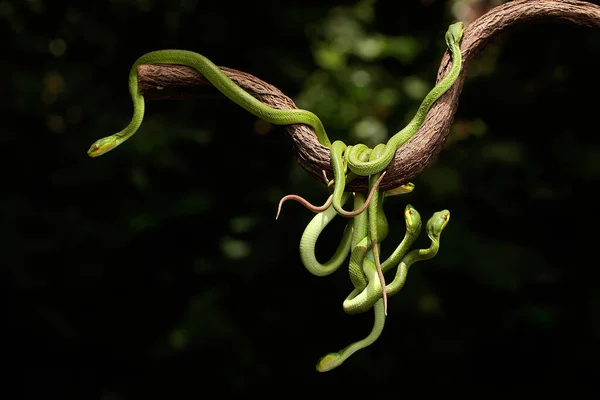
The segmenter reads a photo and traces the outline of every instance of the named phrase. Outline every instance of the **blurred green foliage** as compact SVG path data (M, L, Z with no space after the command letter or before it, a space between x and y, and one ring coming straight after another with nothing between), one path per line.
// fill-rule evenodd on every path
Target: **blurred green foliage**
M415 192L388 200L389 242L403 237L402 212L408 201L425 217L444 207L453 213L437 258L414 266L401 293L390 300L390 314L382 339L335 371L321 376L313 370L317 358L367 334L372 315L347 317L340 306L351 287L343 268L330 278L314 278L301 267L297 247L302 230L312 215L297 205L287 203L279 220L273 220L278 200L287 193L298 193L317 203L325 199L326 189L297 165L290 143L279 127L267 126L223 99L176 102L149 102L143 127L129 142L99 159L89 159L84 151L96 139L121 129L132 115L126 77L132 61L146 52L167 47L198 51L218 64L249 72L273 84L321 117L331 138L374 145L402 128L434 83L448 25L458 18L474 18L498 1L308 2L301 4L266 2L227 3L207 1L118 0L72 4L35 0L1 0L0 34L3 39L2 158L5 181L2 199L3 287L5 295L6 362L27 382L18 390L31 398L64 397L113 399L161 397L182 398L205 395L214 389L225 395L269 392L276 385L342 395L364 385L385 392L398 383L421 390L452 383L467 388L507 388L513 383L546 386L552 381L572 386L598 379L598 338L600 330L600 289L593 247L597 236L593 190L600 174L600 141L595 133L597 61L600 57L600 32L564 24L541 24L515 28L489 45L470 67L447 147L437 162L415 182ZM318 245L319 256L326 257L338 241L343 221L334 221Z

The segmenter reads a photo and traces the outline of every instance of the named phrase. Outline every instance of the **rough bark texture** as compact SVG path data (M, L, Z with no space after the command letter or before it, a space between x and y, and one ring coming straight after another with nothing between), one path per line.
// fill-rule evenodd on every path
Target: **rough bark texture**
M590 27L600 27L600 6L578 0L516 0L494 8L476 20L466 28L461 45L463 68L456 82L433 106L419 131L397 151L394 159L387 168L387 172L380 186L385 190L393 188L412 180L426 170L437 158L443 147L451 127L469 65L476 56L493 38L513 26L541 21L565 22ZM191 67L172 65L139 65L138 70L139 89L147 100L156 100L212 97L219 94L200 73ZM322 170L326 170L331 177L329 149L319 144L312 129L304 124L285 126L285 132L292 139L299 164L318 179L323 180ZM225 67L220 67L232 80L264 103L279 109L290 109L297 108L293 101L276 88L249 74ZM447 51L442 59L437 78L438 83L451 68L451 55ZM347 185L348 190L366 191L367 179L356 179Z

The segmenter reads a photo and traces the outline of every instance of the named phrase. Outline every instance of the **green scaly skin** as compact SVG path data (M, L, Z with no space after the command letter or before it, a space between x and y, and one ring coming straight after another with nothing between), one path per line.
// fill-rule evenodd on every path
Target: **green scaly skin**
M374 193L377 189L381 180L380 178L373 186L364 204L360 207L351 211L344 210L341 203L342 196L343 196L346 183L357 177L352 173L346 174L346 170L345 155L348 149L344 142L338 140L333 143L331 147L331 162L334 175L334 179L332 183L334 187L332 195L332 205L339 214L345 217L354 217L362 213L368 206Z
M368 217L367 213L362 213L353 218L353 234L350 259L349 264L349 271L350 279L354 287L364 288L366 286L367 282L362 269L362 261L369 247L365 246L364 250L361 254L362 247L358 246L360 242L367 239L368 231ZM360 193L356 193L354 196L354 209L359 209L364 205L366 200L364 194Z
M374 303L369 300L375 299L382 299L382 287L372 253L367 251L370 249L370 244L366 237L355 250L359 250L358 256L363 254L361 269L365 275L367 284L360 288L355 288L347 297L343 303L343 308L346 313L351 315L365 312L372 308Z
M270 123L279 125L304 124L311 126L315 131L318 141L325 147L331 147L331 143L319 118L310 111L298 109L288 110L281 110L273 108L262 103L235 83L208 59L201 55L193 52L182 50L160 50L145 54L136 60L129 74L129 90L132 98L134 110L131 122L121 131L115 134L98 140L92 144L88 151L88 156L95 157L102 155L118 146L135 134L141 125L143 119L145 105L143 96L139 93L137 67L142 64L170 64L183 65L195 68L212 84L222 93L231 100L252 114Z
M367 273L371 277L368 281L365 279L360 281L361 285L355 285L355 289L351 292L343 303L344 311L349 314L363 313L373 306L373 299L381 297L381 286L379 276ZM392 254L380 267L384 273L392 267L398 265L412 244L417 238L421 229L421 219L419 213L411 205L407 205L404 214L406 226L406 232L402 241ZM372 270L376 272L375 263L365 258L368 248L364 249L354 246L352 252L350 259L350 265L351 275L363 270ZM366 246L366 242L361 245Z
M355 289L353 291L348 297L355 293L358 294L366 287L369 282L366 277L363 267L365 258L370 249L368 237L364 236L362 240L352 247L349 263L349 271L350 279Z
M368 251L373 249L368 246L364 249L357 247L358 243L362 240L367 238L369 229L368 230L370 216L366 212L354 217L353 232L353 237L349 267L350 278L355 288L361 290L367 285L367 281L362 270L363 260ZM401 259L406 253L419 234L421 229L421 221L419 213L411 205L407 205L404 213L407 229L405 236L400 244L389 257L381 265L382 272L384 273L392 267L398 265ZM383 209L383 202L379 202L378 207L377 221L378 237L380 242L384 240L388 233L387 219ZM409 183L383 193L386 198L391 195L395 195L404 194L412 192L415 184ZM364 194L356 193L354 209L358 209L362 207L365 202Z
M461 70L462 62L461 53L459 44L464 31L464 25L461 21L451 25L446 33L445 37L447 45L452 55L453 64L447 76L434 87L427 95L416 112L416 114L407 126L389 139L381 156L374 160L363 161L359 158L360 153L368 149L367 145L361 144L354 146L350 151L347 158L350 171L360 176L368 176L384 170L394 157L396 150L416 133L423 123L427 114L433 103L447 91L457 79Z
M441 233L448 224L450 217L450 212L446 210L435 212L426 225L426 231L431 242L430 248L424 249L418 249L410 251L402 260L399 265L394 279L387 287L387 292L388 296L392 296L401 290L404 284L409 268L416 262L433 258L438 253L440 242Z
M380 244L387 236L389 229L387 219L383 210L383 203L384 195L380 195L376 182L381 178L381 172L377 172L369 177L369 185L374 188L373 196L368 207L369 231L369 236L377 273L382 290L385 314L387 315L388 304L385 286L386 288L385 279L381 267L379 253L379 248ZM384 150L385 145L377 145L369 154L369 160L373 160L379 158Z
M316 258L315 251L317 241L321 233L337 214L336 210L332 206L314 216L305 229L300 241L300 254L301 260L306 269L312 274L318 276L326 276L336 271L341 265L347 257L351 247L353 236L353 221L349 221L344 230L342 238L334 254L328 262L321 264ZM350 198L350 193L345 193L342 199L342 205Z
M428 221L426 226L426 230L431 243L429 248L412 250L405 255L400 262L393 281L386 286L387 296L391 297L401 290L405 282L408 271L411 265L416 262L433 258L437 253L439 249L440 239L441 233L449 222L450 214L448 210L445 210L434 213ZM348 314L353 314L365 312L372 308L376 302L382 298L381 285L380 287L378 280L375 284L370 281L365 289L358 293L356 289L350 294L344 303L344 309ZM370 266L365 265L365 269Z
M369 229L375 229L377 233L377 238L381 241L385 239L388 233L387 220L384 215L381 200L377 207L378 212L375 216L376 224L371 224L369 220L373 216L367 212L354 217L352 245L350 260L350 278L355 288L356 293L367 290L371 291L381 296L382 291L369 236ZM383 299L370 306L374 309L375 319L371 333L365 338L351 344L338 352L330 353L321 358L317 364L316 369L320 372L329 371L339 366L353 354L357 351L369 346L377 340L383 331L386 315ZM409 183L391 191L392 195L410 193L414 188L413 184ZM413 218L419 218L417 213L411 206L407 206L405 216L408 225L413 225ZM354 201L354 209L358 209L363 206L366 200L363 194L356 193Z
M346 167L344 161L344 153L347 147L344 142L337 140L331 145L330 152L331 164L334 177L334 187L332 195L332 203L335 210L342 215L347 213L342 207L341 200L344 193L346 182Z
M355 352L373 343L382 332L387 311L386 296L394 294L402 287L408 269L412 263L432 257L437 253L439 246L439 235L448 222L449 214L446 210L435 214L426 226L432 243L429 249L416 250L404 255L411 243L403 241L390 258L380 265L378 256L379 244L387 234L387 222L382 207L382 200L386 194L379 193L378 186L385 173L383 169L389 164L396 150L414 134L422 124L432 104L451 86L458 76L461 66L460 49L458 45L464 28L461 22L450 26L445 37L453 58L453 65L448 75L427 96L410 124L391 138L386 145L381 145L372 150L365 145L347 146L342 142L337 143L334 149L319 118L308 110L281 110L265 105L240 87L208 59L199 54L182 50L163 50L147 53L136 60L129 73L129 87L134 109L131 121L121 132L96 140L88 150L88 156L97 157L115 148L134 135L141 125L145 108L144 99L138 89L137 67L142 64L171 64L188 66L196 69L224 95L252 114L270 123L281 125L305 124L313 128L320 144L333 150L331 157L335 180L331 207L324 206L307 227L301 239L300 252L302 260L307 270L318 276L325 276L334 272L351 252L350 274L353 285L363 293L369 293L368 300L375 313L375 322L371 333L365 338L352 344L338 352L328 354L319 361L317 369L323 372L337 367ZM317 239L325 227L337 214L356 218L347 225L339 245L331 259L323 264L317 261L314 252ZM354 211L345 211L342 207L349 197L344 191L346 183L358 176L370 176L369 185L371 189L366 200L363 195L355 195ZM382 273L394 266L401 259L394 281L386 288ZM414 185L407 184L385 193L390 195L412 192ZM361 213L368 207L367 215Z
M422 221L420 215L416 209L409 204L408 204L405 209L404 215L406 228L405 236L401 242L391 255L381 264L381 268L384 274L393 267L397 266L408 251L421 232L422 226Z
M431 90L423 101L415 116L407 126L391 138L386 145L381 144L372 150L363 144L348 146L342 141L336 141L332 144L330 156L334 175L334 188L332 196L333 205L339 214L348 217L357 216L368 206L369 200L360 208L350 212L343 209L340 203L342 195L345 190L347 176L353 178L357 176L371 176L376 175L379 179L377 185L371 185L370 197L376 190L383 176L378 174L382 172L391 161L397 149L403 144L421 127L432 104L444 93L450 88L457 78L461 69L462 62L459 44L463 34L464 26L462 21L451 25L446 33L446 43L452 54L453 64L451 69L447 76ZM376 259L379 272L380 271L376 249ZM384 297L385 308L387 313L387 301ZM347 167L351 171L346 175ZM379 273L383 284L383 275Z
M329 371L339 366L353 354L357 351L369 346L377 340L383 331L386 317L384 307L383 300L379 300L373 307L375 316L374 325L369 335L363 339L353 343L338 352L330 353L321 358L317 364L316 369L320 372L324 372Z

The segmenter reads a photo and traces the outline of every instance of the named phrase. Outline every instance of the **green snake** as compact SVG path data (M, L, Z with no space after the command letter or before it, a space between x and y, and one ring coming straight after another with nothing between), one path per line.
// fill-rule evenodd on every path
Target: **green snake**
M139 93L137 67L142 64L172 64L183 65L195 68L212 84L222 93L231 100L252 114L270 123L280 125L299 124L306 124L313 128L319 141L322 145L330 148L331 144L323 125L319 118L312 112L300 109L289 109L281 110L273 108L264 104L236 84L213 63L208 59L200 54L184 50L160 50L147 53L136 60L129 73L129 89L134 109L133 116L129 124L122 131L100 139L93 143L88 151L88 156L95 157L102 155L118 146L135 134L143 121L145 105L143 96Z
M336 250L330 260L323 264L316 259L315 250L317 241L321 233L337 214L335 208L329 207L329 208L317 214L309 223L305 229L300 241L300 255L302 263L309 272L317 276L326 276L336 271L341 265L350 251L353 232L352 223L348 223L344 230L342 238ZM349 199L349 193L345 193L343 200L343 204Z
M397 149L409 139L410 139L423 123L427 114L433 103L447 91L458 78L462 65L462 58L459 43L463 35L465 25L461 22L451 24L445 36L446 43L452 55L452 66L448 74L428 93L418 109L415 115L408 125L389 139L384 150L379 157L365 161L360 160L360 154L368 149L367 145L361 144L352 147L347 157L348 168L357 175L362 176L368 176L383 171L392 160Z
M415 209L413 214L406 215L407 231L404 239L388 260L382 264L383 273L397 265L397 270L393 281L386 286L387 295L392 296L400 291L405 282L409 267L417 262L429 259L435 256L439 249L441 233L449 222L450 214L448 210L437 211L428 221L426 227L426 231L431 243L427 249L416 249L407 253L408 249L417 237L420 230L420 218ZM344 311L349 314L362 313L373 307L374 303L382 297L382 287L376 279L374 283L373 273L364 290L354 289L343 303ZM363 269L371 271L370 260L364 259Z
M365 338L355 342L337 352L327 354L318 361L316 368L318 372L327 372L341 365L354 353L374 343L383 332L386 316L383 300L381 296L382 287L380 286L372 254L367 253L369 248L368 237L365 236L353 249L353 253L351 257L351 263L353 258L362 259L363 269L367 274L368 281L367 288L363 289L362 293L370 293L369 297L364 302L373 302L364 308L374 308L375 320L371 333ZM448 223L450 214L446 209L435 213L428 221L426 229L431 242L430 248L411 251L402 258L395 279L387 288L390 296L400 290L404 283L408 269L416 262L434 257L439 249L439 241L441 233ZM407 206L405 217L412 227L407 226L407 235L414 236L413 229L420 228L420 218L412 206ZM353 282L358 281L358 290L364 282L358 277L354 277ZM403 249L394 256L399 257L405 246L401 244Z
M413 118L408 125L390 139L386 145L380 144L371 150L366 145L346 146L344 142L338 140L333 143L330 150L332 167L334 174L334 188L331 201L333 206L340 215L347 216L355 216L357 211L362 212L364 206L368 206L369 235L375 264L384 303L384 311L387 316L387 299L388 293L379 256L379 244L382 239L377 237L377 233L382 229L377 229L377 225L387 228L387 222L382 220L385 216L379 205L383 199L379 200L379 193L378 186L384 174L383 170L391 161L397 149L411 137L421 127L432 104L452 86L458 77L462 66L462 58L459 44L464 32L464 25L461 21L449 26L445 36L446 43L452 55L453 64L449 72L427 95L421 104ZM345 188L347 168L351 170L349 175L369 176L370 202L365 202L363 206L353 212L349 212L343 209L341 204ZM358 303L358 309L364 308L364 296L360 295L345 302L352 310ZM390 259L394 262L402 254L397 254ZM372 286L368 284L367 288L373 290Z
M331 274L339 268L352 249L356 247L359 241L367 236L368 228L368 213L360 213L347 223L341 239L333 256L326 263L320 263L315 256L316 244L321 234L326 227L338 214L334 208L330 205L326 210L322 211L315 215L306 227L301 237L299 249L301 261L307 270L312 274L316 276L326 276ZM415 186L411 183L396 188L393 192L385 192L386 194L391 193L395 195L410 193ZM354 210L363 208L367 201L362 193L355 193L354 198ZM379 222L387 224L381 203L378 201L380 216L375 217ZM349 198L351 193L344 193L341 202L342 206ZM386 233L379 233L382 240L387 234L387 227L385 227Z
M369 186L375 189L372 200L368 207L369 238L371 245L375 267L383 295L384 309L385 315L387 315L388 302L385 280L381 266L379 254L379 250L380 242L386 238L389 230L387 219L383 210L384 193L379 191L378 186L378 182L386 173L377 172L369 177ZM370 161L379 158L384 150L385 145L378 145L369 153Z
M321 358L317 364L316 369L320 372L324 372L329 371L339 366L353 354L357 351L369 346L377 340L383 331L386 317L383 302L383 300L379 300L374 306L375 321L371 333L363 339L353 343L338 352L330 353Z
M361 244L363 246L354 246L350 259L350 264L349 268L351 279L354 284L355 288L346 299L343 303L344 311L349 314L353 314L363 312L372 306L370 299L381 296L383 286L381 286L379 276L375 281L371 272L371 279L367 280L364 279L360 280L363 269L372 271L375 264L370 260L365 258L368 250L366 237ZM391 268L399 264L421 232L421 219L419 214L415 208L408 204L405 209L404 215L406 226L406 232L404 238L387 260L381 264L381 269L383 273L387 272Z
M397 149L405 143L421 127L432 104L448 90L458 77L461 67L461 56L459 44L465 27L460 21L450 26L445 37L447 45L452 55L453 64L448 74L426 96L410 123L386 142L371 149L363 143L347 147L341 140L331 143L319 118L312 112L300 109L276 109L264 104L236 84L213 63L202 55L184 50L161 50L147 53L136 60L129 73L129 89L133 104L133 116L128 125L121 131L95 141L88 150L88 156L97 157L115 148L134 135L141 125L144 116L145 104L143 96L139 93L137 67L142 64L172 64L188 66L197 70L225 96L255 116L267 122L279 125L304 124L312 128L320 144L330 149L334 179L327 184L332 190L332 194L324 205L318 207L295 195L288 195L279 203L278 216L283 202L289 199L297 200L317 214L306 227L300 243L301 260L308 271L316 276L326 276L338 269L350 253L349 273L354 289L344 303L344 310L350 314L374 308L375 318L373 329L368 336L335 353L330 353L320 359L316 369L322 372L328 371L340 365L355 352L372 344L382 333L387 313L387 297L397 293L403 286L408 270L413 263L436 256L439 246L439 238L449 219L449 211L436 212L428 222L426 229L431 242L430 248L407 251L421 231L420 215L410 205L404 210L407 229L404 239L388 259L381 263L379 257L380 244L387 237L388 223L383 210L383 201L386 196L411 192L415 186L410 183L385 192L379 190L379 185L385 174L384 170L391 161ZM353 219L347 224L338 247L328 262L321 263L316 259L315 252L316 243L321 233L337 214ZM369 193L367 197L360 193L349 193L345 191L346 184L359 176L369 176ZM396 276L390 284L386 285L383 273L397 266ZM343 210L343 206L352 195L354 199L352 211Z
M440 237L442 232L449 222L450 214L449 210L443 210L434 213L432 217L428 221L426 227L426 231L431 243L429 248L423 249L416 249L409 252L402 259L399 265L394 279L387 287L387 295L391 296L397 293L403 287L409 267L416 262L429 259L435 256L439 252Z
M444 38L452 56L453 63L449 72L425 97L413 118L406 127L390 138L386 145L380 144L372 150L362 143L354 146L348 146L341 140L335 141L330 148L330 155L332 168L334 175L334 186L332 199L322 206L314 206L304 199L295 195L286 196L282 201L290 199L299 201L306 207L316 212L321 211L328 206L328 202L332 201L334 207L341 216L352 217L360 213L368 206L369 202L365 203L364 207L351 212L344 210L340 204L347 181L357 176L370 176L382 172L391 161L397 149L409 139L421 127L430 108L454 83L458 77L462 66L462 58L459 44L464 32L464 25L461 21L450 25ZM376 185L371 185L371 195L376 189L383 178L382 174Z

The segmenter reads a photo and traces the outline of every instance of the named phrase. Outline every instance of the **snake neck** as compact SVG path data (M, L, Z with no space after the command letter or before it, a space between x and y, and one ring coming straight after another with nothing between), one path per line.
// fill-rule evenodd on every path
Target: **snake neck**
M394 279L391 283L387 285L387 292L388 296L396 294L403 286L409 269L414 263L434 257L437 253L439 249L439 239L432 238L432 242L429 248L425 249L418 249L410 251L402 260L398 266Z
M419 249L417 254L415 258L412 263L433 258L439 250L439 236L435 237L436 236L429 236L431 240L431 244L429 248L425 249Z
M420 127L423 123L431 107L452 85L457 79L461 69L462 64L460 48L456 42L450 48L452 55L452 60L453 64L448 74L435 86L429 92L419 107L415 115L408 125L391 138L388 142L388 145L398 148L408 140Z
M391 255L381 264L381 268L384 273L400 263L406 253L414 242L418 236L418 231L416 234L412 234L407 233L401 242Z

